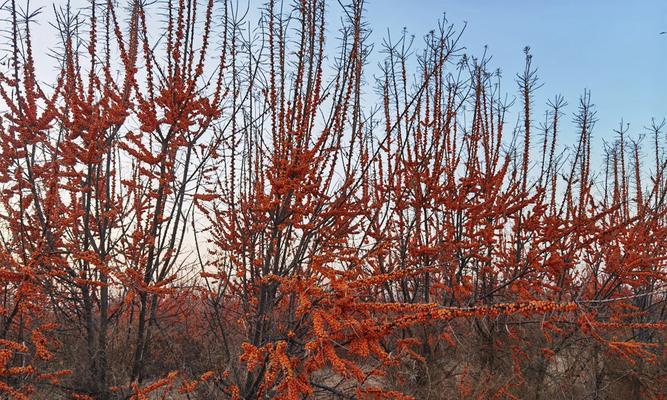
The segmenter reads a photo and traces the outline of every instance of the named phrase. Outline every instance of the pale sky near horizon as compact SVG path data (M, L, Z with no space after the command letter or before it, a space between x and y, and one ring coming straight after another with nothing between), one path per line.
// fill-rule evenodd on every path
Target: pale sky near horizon
M461 41L467 52L479 56L488 45L488 54L492 55L491 67L503 70L503 88L511 95L517 95L513 76L523 68L523 47L529 45L543 86L536 92L535 102L537 110L557 94L562 94L570 104L566 110L569 121L585 88L591 90L599 121L593 133L596 145L601 145L601 139L612 140L621 118L630 124L630 133L635 136L644 132L652 117L661 120L667 116L667 34L659 34L667 29L667 0L624 1L618 0L411 0L366 0L366 19L373 32L370 39L377 44L373 60L380 60L379 45L389 30L394 38L399 36L403 27L416 36L415 45L419 48L422 36L437 26L438 19L445 13L449 22L460 28L467 21L467 27ZM67 0L31 0L31 9L46 5L37 25L32 27L38 50L38 62L55 38L55 31L48 23L54 17L51 4L64 5ZM332 14L331 24L336 25L336 13L341 13L337 0L331 0L326 4ZM574 136L574 125L570 124L564 134ZM86 0L71 0L74 6L87 4ZM265 2L251 0L251 8L256 8ZM238 0L240 4L246 4L248 0Z

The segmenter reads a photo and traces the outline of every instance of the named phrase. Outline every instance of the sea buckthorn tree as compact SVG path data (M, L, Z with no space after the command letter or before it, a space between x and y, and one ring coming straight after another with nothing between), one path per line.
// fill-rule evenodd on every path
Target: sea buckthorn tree
M462 30L443 20L419 42L404 32L373 46L362 0L341 4L322 0L268 1L247 11L234 2L206 0L127 1L91 0L80 7L67 3L46 11L8 0L3 10L9 39L0 76L0 378L0 392L8 398L141 399L153 398L426 398L544 398L558 394L575 397L623 393L629 398L662 398L664 361L665 250L667 246L664 123L655 120L637 140L623 123L601 149L593 135L597 116L589 91L571 109L560 95L536 107L540 84L530 49L524 49L525 67L508 87L486 53L476 58L463 48ZM52 57L35 53L34 25L41 19L49 20L58 36ZM568 150L560 142L564 131L577 138Z

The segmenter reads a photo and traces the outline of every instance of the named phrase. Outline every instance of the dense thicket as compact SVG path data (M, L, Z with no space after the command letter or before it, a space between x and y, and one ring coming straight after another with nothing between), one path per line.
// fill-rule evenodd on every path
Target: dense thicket
M622 125L602 149L592 137L596 117L589 92L579 99L574 118L562 97L546 102L546 115L536 115L533 94L539 83L527 48L525 71L516 77L517 89L501 89L499 73L488 71L488 59L465 54L458 29L443 22L417 45L405 34L371 51L362 0L343 6L318 0L265 3L256 22L233 2L207 0L127 1L93 0L79 11L68 5L38 14L11 0L5 4L6 54L0 81L2 104L0 144L0 390L6 398L142 399L155 398L249 399L280 398L657 398L664 396L667 221L664 124L653 123L643 140L633 140ZM33 52L35 18L50 22L60 41L52 58ZM575 148L565 150L558 142L562 132L577 137ZM56 66L53 79L35 74L40 63ZM339 28L327 19L334 7L343 17ZM371 53L384 57L377 70L368 62Z

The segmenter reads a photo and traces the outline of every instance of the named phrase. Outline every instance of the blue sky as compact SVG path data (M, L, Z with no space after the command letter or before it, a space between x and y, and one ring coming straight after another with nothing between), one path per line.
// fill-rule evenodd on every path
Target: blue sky
M597 146L602 144L601 139L612 140L621 118L630 123L630 134L640 135L653 116L659 120L667 116L667 34L659 35L660 31L667 31L667 1L661 0L366 0L366 19L373 32L371 40L377 44L373 61L380 60L379 45L389 29L393 37L399 36L403 27L416 36L415 44L419 47L421 37L435 26L445 12L449 21L461 28L465 20L468 24L461 43L470 54L481 55L486 44L493 58L490 66L503 70L503 85L510 95L516 94L513 76L523 68L523 49L527 44L531 47L543 86L536 92L535 105L539 112L547 100L561 93L569 103L566 113L571 116L584 89L591 89L599 120L594 131ZM45 5L38 25L33 27L38 54L43 54L56 40L53 29L48 23L53 16L51 4L65 4L65 0L31 0L31 9ZM340 8L336 0L328 0L328 7L331 12L329 40L334 41ZM250 0L251 11L262 5L265 1ZM76 8L87 4L86 0L72 0ZM574 139L574 127L570 126L570 141ZM239 0L239 6L244 9L247 1Z
M468 23L462 42L470 54L482 54L485 44L493 57L491 65L503 71L505 88L512 95L514 75L523 69L523 46L530 45L543 87L536 94L536 106L542 105L556 94L562 94L570 104L566 110L570 115L575 111L579 96L585 88L592 90L592 100L597 108L598 122L594 131L595 143L600 147L602 138L611 141L621 118L630 123L630 134L641 134L652 117L660 120L667 116L667 34L660 35L660 31L667 31L667 0L621 0L451 0L447 1L425 0L367 0L367 19L374 30L373 39L378 43L388 29L397 36L403 26L419 38L435 26L444 11L448 20L458 26Z

